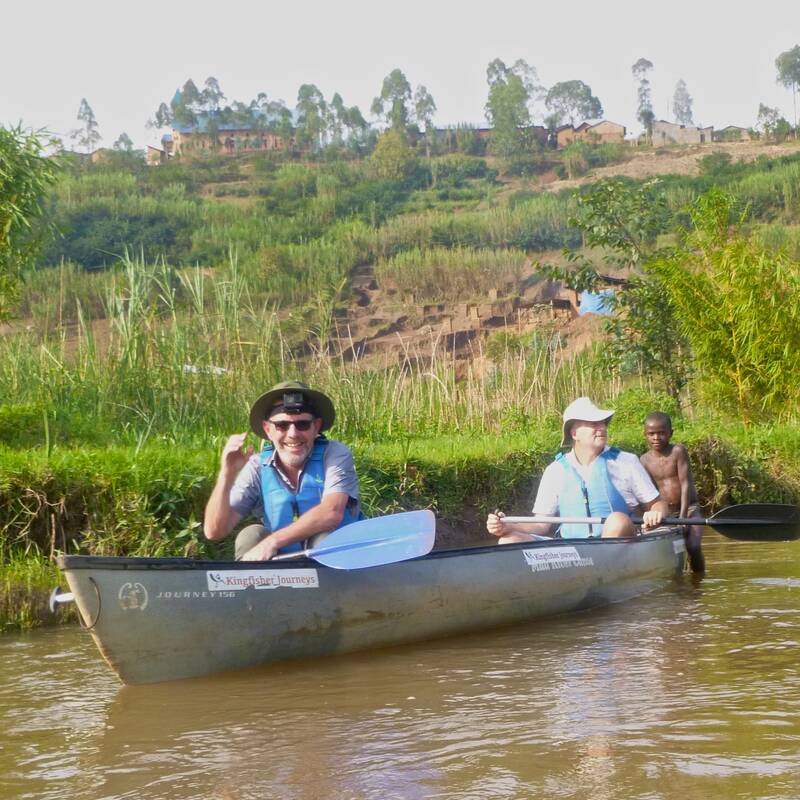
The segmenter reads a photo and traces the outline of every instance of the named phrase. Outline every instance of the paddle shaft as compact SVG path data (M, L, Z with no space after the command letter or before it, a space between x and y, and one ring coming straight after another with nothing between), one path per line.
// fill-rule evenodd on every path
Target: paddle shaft
M700 518L664 517L661 523L667 525L693 525L713 527L723 525L777 525L784 524L784 520L770 519L756 519ZM511 523L579 524L600 525L604 524L608 518L602 517L514 516L505 516L504 521ZM635 518L631 521L636 525L641 525L644 521Z
M708 518L694 517L666 517L661 521L666 525L707 526L729 538L745 541L788 541L800 539L800 508L791 505L750 503L736 505L725 508ZM538 516L534 517L508 516L504 520L510 523L527 523L603 525L607 517L570 517ZM641 524L641 520L633 519L634 524Z

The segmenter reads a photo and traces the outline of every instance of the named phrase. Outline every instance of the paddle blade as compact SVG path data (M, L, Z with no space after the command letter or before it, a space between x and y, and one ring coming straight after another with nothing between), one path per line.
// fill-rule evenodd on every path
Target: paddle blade
M716 513L706 521L707 525L728 538L744 541L790 541L800 539L800 508L791 505L763 504L744 504L727 507Z
M435 539L435 515L429 509L382 516L359 521L338 529L326 536L319 546L307 551L306 555L326 566L338 569L357 569L394 563L426 555L432 549Z

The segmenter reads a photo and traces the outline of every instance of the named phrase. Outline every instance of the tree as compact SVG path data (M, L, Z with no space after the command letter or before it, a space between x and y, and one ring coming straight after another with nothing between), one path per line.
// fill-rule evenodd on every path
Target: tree
M159 129L163 128L172 124L174 118L173 113L169 106L166 103L162 102L156 111L152 120L148 121L148 127L153 127Z
M715 188L696 200L690 211L691 227L684 232L681 244L669 257L656 260L651 265L665 291L663 299L673 311L683 334L690 343L694 368L702 380L701 388L713 405L734 407L745 422L766 415L792 417L800 402L800 384L796 379L797 354L800 350L800 264L792 260L783 252L771 253L744 232L745 216L734 197Z
M408 177L414 162L414 157L405 135L402 130L392 127L382 133L370 158L370 166L377 177L390 180L401 181Z
M220 102L226 98L221 89L219 83L215 77L210 76L205 80L204 88L200 96L200 102L206 112L217 112L220 108Z
M361 155L368 151L368 143L370 127L357 106L352 106L344 109L342 120L344 126L347 132L347 146L354 154ZM374 135L374 131L370 132Z
M677 399L689 378L688 344L672 312L662 281L651 265L664 255L656 246L658 233L665 229L668 213L665 199L656 180L634 187L617 178L598 182L578 198L578 212L569 222L581 231L585 246L599 252L602 263L613 269L628 268L631 273L625 285L609 300L615 315L605 322L612 339L604 354L619 371L634 369L661 375L670 394ZM577 290L592 290L600 287L599 271L590 259L567 248L565 254L572 268L546 266L542 268L544 276L561 279Z
M790 124L782 117L778 108L771 108L762 103L759 106L756 128L765 138L776 141L780 141L784 140L791 130Z
M131 153L133 150L133 143L127 133L123 131L113 145L113 149Z
M340 145L343 141L344 123L347 111L341 96L337 91L333 96L329 104L328 104L326 121L327 125L327 132L331 142L336 145Z
M550 127L558 127L566 118L573 127L577 118L588 119L595 119L601 117L603 113L602 105L597 97L593 96L590 87L582 81L574 80L555 84L547 93L545 99L545 105L553 114L548 120Z
M177 124L189 127L194 127L197 123L197 114L199 113L201 102L201 95L193 81L189 78L182 88L176 92L170 104L173 120Z
M676 85L672 105L675 122L684 125L694 125L692 108L693 100L688 92L686 84L681 78Z
M487 66L487 82L490 86L485 111L487 118L493 128L492 147L497 154L506 157L518 155L525 149L526 141L525 130L532 122L530 105L541 93L535 69L520 59L509 68L501 59L495 59Z
M373 115L385 121L393 128L405 131L409 120L409 105L412 99L411 87L404 73L400 69L396 69L384 78L380 95L374 99L371 108Z
M778 73L777 82L787 88L791 88L793 96L795 137L797 138L798 117L797 116L797 92L800 85L800 45L795 45L794 47L780 54L775 61Z
M433 123L433 116L437 109L434 99L425 86L419 85L415 90L413 99L414 115L417 124L424 132L426 151L426 156L430 159L430 142Z
M32 232L31 222L42 214L42 202L45 191L56 179L60 168L57 159L43 157L41 140L39 134L25 131L20 126L10 129L0 127L0 319L7 319L18 289L20 268L36 253L39 243Z
M653 68L653 63L644 58L639 58L632 66L632 72L634 79L638 81L637 96L637 118L646 130L648 136L652 135L652 126L655 116L652 106L651 91L650 82L647 75Z
M318 150L325 144L326 122L328 113L326 101L320 90L314 84L304 84L299 88L296 108L297 114L297 136L299 144L310 147L314 151Z
M70 133L70 138L75 142L78 147L85 148L86 152L88 153L94 150L101 139L98 128L98 124L93 111L84 97L81 102L77 116L78 120L83 123L83 127L75 129Z

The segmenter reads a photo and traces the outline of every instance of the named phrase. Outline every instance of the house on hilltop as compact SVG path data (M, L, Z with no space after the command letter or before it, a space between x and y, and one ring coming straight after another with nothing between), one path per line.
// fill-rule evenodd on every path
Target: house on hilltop
M606 143L624 143L626 129L623 125L607 120L601 120L595 123L589 122L583 122L576 127L569 125L563 125L556 129L555 136L557 149L562 149L575 141L584 141L591 144Z
M713 140L719 142L730 142L751 141L752 137L748 129L738 126L730 125L718 130L713 131Z
M222 121L213 113L199 115L193 124L172 123L172 133L162 137L162 147L168 156L197 153L214 152L230 155L249 152L278 151L286 149L287 143L283 137L257 123Z
M652 130L652 146L656 147L674 144L701 144L713 142L713 126L704 128L668 122L663 120L653 121Z

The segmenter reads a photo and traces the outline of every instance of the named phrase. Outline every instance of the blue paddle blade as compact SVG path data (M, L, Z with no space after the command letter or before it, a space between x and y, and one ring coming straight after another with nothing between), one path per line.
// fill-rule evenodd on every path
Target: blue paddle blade
M305 551L301 554L313 559L326 566L338 569L357 569L388 564L423 556L430 552L435 540L435 515L429 509L388 515L358 521L337 529L326 536L319 546Z

